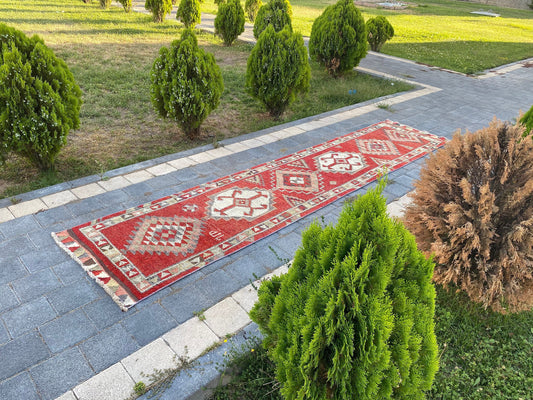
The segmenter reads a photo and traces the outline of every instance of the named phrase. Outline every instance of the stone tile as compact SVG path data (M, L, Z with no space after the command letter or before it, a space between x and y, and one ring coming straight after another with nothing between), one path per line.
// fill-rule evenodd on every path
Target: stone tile
M68 390L91 377L93 373L90 367L80 352L78 348L72 348L61 353L30 369L30 373L36 385L39 392L44 400L51 400L64 393Z
M14 219L15 218L14 216L9 209L4 207L5 208L0 208L0 224Z
M163 339L160 338L143 347L121 361L121 363L127 371L132 377L135 382L142 381L146 383L150 381L147 377L158 370L163 370L175 368L178 366L176 353L165 343Z
M123 312L111 298L110 296L106 295L104 297L83 307L83 309L91 320L99 330L106 328L124 319L127 315L127 313Z
M66 205L66 206L72 213L74 215L80 216L92 211L96 211L102 209L106 207L110 204L109 199L105 198L110 195L103 190L105 189L100 188L104 194L97 195L93 197L89 197Z
M24 372L5 381L0 384L0 399L11 400L41 400L36 390L35 386L27 372Z
M86 185L85 185L74 188L71 189L71 192L80 199L84 199L100 194L105 193L105 189L96 183L91 183Z
M168 164L177 169L182 169L197 164L197 162L188 157L183 157L185 158L180 158L175 160L169 161Z
M78 199L70 190L66 190L58 193L48 195L41 198L41 200L45 203L48 208L52 208L67 204Z
M2 259L6 258L10 258L15 256L19 256L30 252L35 251L36 248L30 240L25 236L20 236L13 239L5 241L0 244L0 254L2 254Z
M69 259L52 267L52 268L56 275L61 281L63 284L68 285L79 280L87 277L87 274L80 265L69 257Z
M248 314L255 304L258 299L257 285L255 289L251 284L244 287L235 293L231 296Z
M3 254L0 260L0 285L16 280L25 276L29 273L26 270L18 257L4 257Z
M58 264L67 260L70 258L66 252L57 246L52 247L42 251L34 252L23 255L20 258L22 262L30 273L33 273Z
M45 298L42 297L27 303L26 303L3 314L2 317L12 337L16 338L24 333L37 327L55 318L57 315L56 313Z
M3 323L0 320L0 345L1 345L8 342L10 339L9 335Z
M250 149L240 143L236 142L225 146L226 149L234 153L238 153Z
M191 318L194 312L198 312L208 307L214 303L208 299L196 286L186 286L178 292L172 295L170 295L161 300L162 306L176 319L179 324Z
M63 314L82 306L100 298L99 294L94 290L96 287L96 283L91 281L91 282L84 278L85 279L80 280L58 289L46 295L50 302L59 314Z
M142 346L143 346L151 342L165 333L173 327L176 326L176 320L165 310L158 304L153 304L124 319L123 324L126 329L137 341Z
M223 269L235 278L234 279L238 282L240 287L244 286L264 275L269 271L259 262L253 258L248 255L239 258L236 260L228 263Z
M81 344L80 347L93 368L97 372L101 371L109 367L123 358L138 350L139 346L125 329L120 324L116 324Z
M0 363L0 381L12 376L45 359L49 356L49 352L37 332L32 332L15 339L0 347L0 360L10 360L7 362L4 361Z
M122 176L117 176L106 180L102 180L98 182L99 185L108 192L123 188L131 184L131 183Z
M47 268L13 282L12 285L16 293L23 302L33 299L51 291L61 286L61 284L57 277L52 271L51 269Z
M35 218L39 223L42 227L46 228L52 225L55 225L62 222L68 222L74 218L73 214L70 211L65 205L53 208L35 214Z
M217 270L210 274L200 281L198 281L197 286L205 293L207 298L213 302L217 302L226 297L237 290L242 287L242 286L236 278L223 270Z
M6 285L1 285L0 288L0 312L2 312L11 308L19 304L19 301L14 293L10 287Z
M73 392L71 391L69 391L56 398L56 400L78 400L75 396Z
M220 146L220 147L210 150L209 149L206 153L215 158L219 158L231 155L233 154L233 152L223 146Z
M163 339L169 344L173 351L177 354L178 358L186 358L190 360L194 360L204 352L204 350L220 340L218 337L205 323L194 317L174 329L163 336Z
M41 229L34 216L32 215L28 215L6 222L0 225L0 230L6 237L13 238L17 236L23 235L29 232Z
M164 164L159 164L152 167L146 169L146 171L155 176L158 176L165 175L172 172L176 171L176 168L171 165L167 163L162 163Z
M194 154L188 157L191 160L198 164L206 162L214 159L215 157L206 152L201 152L203 153ZM228 148L231 146L227 146Z
M36 199L28 201L22 202L8 207L9 211L17 218L35 213L42 210L46 210L48 207L39 199Z
M87 317L83 311L79 310L62 316L47 324L40 327L40 331L45 341L53 353L60 352L71 346L96 334L97 331L92 323Z
M153 191L153 187L146 183L140 182L142 183L133 184L123 189L123 191L127 193L130 197L138 199L136 205L143 204L148 201L155 199L152 197ZM149 199L145 198L149 195Z
M302 239L301 240L301 235L293 232L284 235L280 235L278 240L276 241L276 245L288 254L291 259L292 259L296 250L300 247ZM291 224L288 228L289 229L293 228Z
M135 383L121 364L117 363L81 384L74 388L73 390L78 400L110 400L127 399L133 393L133 387Z
M152 174L145 170L139 170L123 176L126 179L133 184L140 183L152 178L153 176Z
M204 312L205 322L212 331L217 335L222 338L226 335L234 333L248 324L251 321L246 312L233 298L229 297L218 303Z

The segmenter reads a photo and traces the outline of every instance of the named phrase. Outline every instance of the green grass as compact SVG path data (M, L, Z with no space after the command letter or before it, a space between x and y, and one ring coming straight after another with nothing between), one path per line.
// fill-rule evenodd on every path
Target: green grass
M435 315L437 339L440 351L440 368L436 376L432 389L427 395L427 399L509 400L532 399L533 388L533 311L504 315L484 310L478 305L473 303L462 293L437 287L436 315ZM257 343L252 341L246 348L231 354L227 367L239 372L228 385L217 388L211 400L249 399L264 400L282 399L278 390L279 384L275 379L274 365L270 362L264 349Z
M107 170L257 130L396 92L411 89L409 85L376 79L364 74L352 73L341 79L331 80L318 65L314 64L310 93L296 102L279 122L272 120L261 105L247 94L244 88L246 63L252 45L240 42L230 47L223 46L221 41L211 34L199 33L199 43L205 50L213 53L222 71L225 87L219 108L209 116L202 126L203 137L194 142L184 138L176 124L162 119L155 114L150 99L150 69L160 49L178 38L183 27L177 20L170 20L160 24L153 23L150 15L135 13L126 14L119 6L102 11L97 1L87 5L80 0L36 0L29 2L0 0L0 18L3 22L22 30L28 35L39 34L54 51L67 62L83 92L83 103L80 114L81 124L79 129L70 133L67 144L57 159L56 171L52 173L41 173L19 157L11 157L5 166L0 168L0 197L10 197L26 191L92 174L101 174ZM357 89L357 95L349 95L348 90Z

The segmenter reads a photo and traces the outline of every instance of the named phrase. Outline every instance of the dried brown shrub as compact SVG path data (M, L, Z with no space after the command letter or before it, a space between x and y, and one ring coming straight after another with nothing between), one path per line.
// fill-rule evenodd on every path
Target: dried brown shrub
M502 310L502 305L510 311L530 309L533 305L533 198L533 141L521 139L524 127L518 124L514 126L495 120L489 126L474 133L456 134L445 147L430 157L421 172L411 206L406 209L405 224L416 237L420 249L428 254L433 253L437 264L433 280L444 285L452 282L463 290L475 301L482 302L484 306Z

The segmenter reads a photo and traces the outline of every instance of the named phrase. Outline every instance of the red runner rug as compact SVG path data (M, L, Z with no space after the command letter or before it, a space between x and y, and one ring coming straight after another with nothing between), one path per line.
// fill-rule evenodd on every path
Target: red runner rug
M387 120L363 129L264 164L194 187L190 189L53 234L58 244L70 254L112 297L123 310L185 276L268 235L375 180L380 173L397 169L443 145L446 139Z

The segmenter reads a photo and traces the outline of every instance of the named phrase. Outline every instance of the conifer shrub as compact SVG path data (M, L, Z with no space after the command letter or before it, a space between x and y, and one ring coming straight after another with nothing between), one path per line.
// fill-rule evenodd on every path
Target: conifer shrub
M371 18L366 22L366 26L368 34L368 42L370 45L372 51L380 52L381 48L386 41L391 39L394 35L394 29L388 20L383 16L376 16L378 17Z
M214 22L215 32L221 36L226 46L230 46L244 30L244 25L245 21L244 12L239 0L229 0L226 3L220 4L217 15Z
M352 0L339 0L336 4L328 6L320 16L313 22L309 44L309 55L325 66L330 75L336 77L340 75L344 72L352 69L358 65L361 59L365 57L367 52L367 39L366 26L360 11L355 6Z
M414 238L399 221L389 218L386 213L386 201L381 195L383 182L379 186L345 206L336 225L323 227L314 222L302 235L302 245L297 251L287 274L262 283L259 289L259 298L250 315L259 326L265 337L263 343L276 366L276 375L281 384L282 395L289 400L357 399L424 398L424 392L429 390L438 367L437 348L434 327L435 289L431 281L434 263L417 250Z
M125 12L130 13L132 9L132 0L118 0L119 2L123 7Z
M171 12L172 8L172 0L145 0L145 9L151 12L153 17L154 22L163 22L166 16Z
M108 9L110 7L111 3L112 0L99 0L99 1L101 8L106 9Z
M69 131L79 127L79 112L81 105L81 91L68 67L64 61L54 55L53 51L46 46L41 38L35 35L29 39L24 33L0 23L0 161L4 161L8 153L13 152L25 157L42 170L52 169L57 155L66 142Z
M279 118L289 105L294 102L298 95L307 93L309 89L310 69L306 49L301 34L295 33L287 26L278 33L270 24L261 35L251 52L247 62L246 85L248 92L263 103L272 117Z
M292 8L288 0L270 0L269 2L259 8L255 21L253 31L254 36L257 40L261 33L265 30L268 25L272 25L275 31L278 32L282 30L287 25L291 31L292 29Z
M525 128L523 135L525 137L533 133L533 105L520 119L519 121Z
M152 102L159 115L165 118L171 118L177 121L185 133L187 137L193 139L198 137L200 132L200 126L205 119L219 104L220 97L224 89L222 75L213 55L198 47L196 36L191 29L186 29L180 39L173 41L169 49L165 47L161 48L158 56L153 65L151 72L151 94Z
M193 28L201 22L200 0L181 0L177 10L177 19L181 21L185 26L187 28Z
M246 14L251 22L254 22L259 10L262 6L263 5L261 0L246 0L245 5L245 10Z
M495 120L489 126L474 133L456 134L447 145L429 158L421 171L412 203L406 210L405 219L406 225L416 237L419 248L427 253L433 253L437 264L433 280L445 286L451 282L466 292L471 299L498 310L503 306L512 311L531 308L533 304L533 190L533 141L520 139L524 129L520 124L512 125Z

